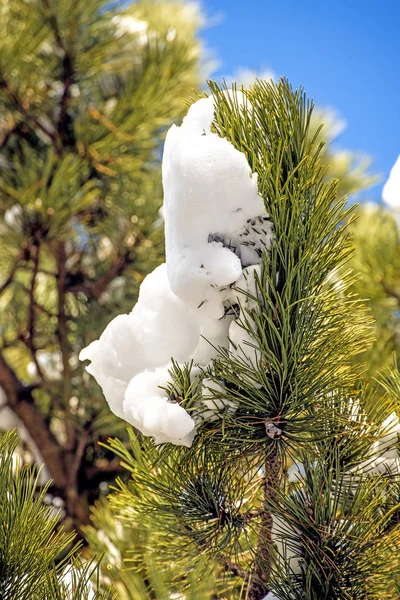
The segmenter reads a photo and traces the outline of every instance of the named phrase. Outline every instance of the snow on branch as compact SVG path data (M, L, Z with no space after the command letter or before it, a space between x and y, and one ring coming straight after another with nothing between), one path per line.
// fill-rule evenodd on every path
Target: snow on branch
M179 392L172 397L166 390L173 383L170 371L172 359L179 364L190 362L205 368L217 355L221 347L254 363L259 359L255 341L238 320L242 307L247 312L257 302L251 300L256 294L255 276L259 274L262 252L270 248L273 238L273 226L257 188L257 174L251 172L246 156L229 142L212 131L214 115L214 98L201 98L191 106L181 126L171 126L166 139L163 160L164 211L166 243L166 262L146 277L141 286L138 302L129 315L120 315L110 323L100 338L81 352L80 359L92 361L87 368L101 386L112 411L158 443L170 443L191 446L200 418L215 418L215 414L225 406L223 401L212 403L205 398L202 411L190 415L179 403ZM236 92L236 100L241 111L251 111L252 107L243 93ZM199 369L193 367L191 376L198 377Z

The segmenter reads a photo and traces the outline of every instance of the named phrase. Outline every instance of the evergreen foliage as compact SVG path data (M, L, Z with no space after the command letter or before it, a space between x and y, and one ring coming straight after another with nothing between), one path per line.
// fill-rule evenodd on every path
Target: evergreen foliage
M94 592L90 579L96 579L96 568L93 563L83 564L78 554L79 546L70 547L74 536L61 530L56 531L60 515L43 503L48 486L37 492L37 473L33 467L23 465L15 456L18 438L15 432L8 432L0 441L0 597L4 600L105 600L111 597L109 593Z
M261 276L256 278L256 293L249 308L240 307L240 324L253 342L244 342L241 354L221 348L218 357L195 378L189 376L192 366L173 365L170 396L194 416L198 410L199 386L192 382L207 378L217 385L215 396L225 407L236 406L236 410L223 409L217 419L200 421L191 449L166 445L157 450L147 438L133 443L130 454L121 441L110 441L110 446L133 474L129 484L120 480L110 504L126 522L138 521L165 536L158 548L164 563L178 565L177 591L185 593L188 574L208 563L218 566L220 582L230 590L228 597L262 600L270 590L279 600L380 599L397 597L399 527L397 521L399 508L397 454L397 437L386 420L397 408L398 400L395 375L389 370L378 391L363 381L363 371L354 358L371 345L370 316L350 288L355 278L345 269L354 248L348 231L352 212L337 195L337 182L327 182L317 133L309 132L313 106L301 90L295 91L283 80L276 84L259 81L246 93L252 109L248 110L214 82L209 85L216 102L214 130L246 155L252 172L258 173L258 188L274 226L275 240L270 250L263 255ZM245 344L256 351L256 359L249 359Z
M181 570L181 562L177 563L171 552L165 550L165 536L155 526L151 519L138 521L134 507L124 506L123 511L113 512L107 500L103 499L95 504L91 511L92 525L84 528L84 534L90 545L90 550L98 555L103 555L100 567L100 580L105 583L111 582L117 598L121 600L168 600L184 598L192 600L212 600L219 591L222 597L229 597L230 589L219 580L217 567L208 562L206 566L201 560L199 565L188 569L184 574ZM134 474L137 468L137 460L143 462L144 457L139 448L132 439L134 446L134 458L124 446L122 451L130 465L129 469ZM135 483L135 503L139 500L144 489L142 485Z

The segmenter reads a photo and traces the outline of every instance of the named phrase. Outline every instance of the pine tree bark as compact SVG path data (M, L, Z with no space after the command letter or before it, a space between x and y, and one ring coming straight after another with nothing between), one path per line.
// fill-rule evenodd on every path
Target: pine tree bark
M276 443L273 451L267 458L265 466L265 472L263 484L263 493L264 497L254 567L249 589L248 600L262 600L269 591L269 581L271 570L272 553L273 549L272 534L273 519L269 509L269 503L273 498L279 485L281 466L281 462L278 445Z
M24 385L18 378L16 374L0 352L0 383L7 397L7 402L10 407L21 420L27 429L37 445L44 461L50 472L56 486L63 490L67 484L67 477L65 472L62 448L48 426L44 418L37 409L32 394L32 387Z

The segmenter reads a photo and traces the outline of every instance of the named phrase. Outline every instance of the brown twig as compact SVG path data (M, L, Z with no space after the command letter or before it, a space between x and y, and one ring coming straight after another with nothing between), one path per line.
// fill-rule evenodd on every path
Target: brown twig
M69 104L71 96L71 89L74 79L74 70L73 61L70 55L65 50L65 54L63 58L63 79L64 87L60 103L60 111L58 124L57 128L64 147L73 147L76 143L73 121L72 117L69 111Z
M67 449L71 451L75 445L75 432L71 420L69 401L72 395L71 380L71 372L69 360L70 354L70 348L68 338L67 317L65 312L66 292L66 279L67 275L66 264L67 259L64 242L60 242L57 247L56 261L58 270L57 285L58 296L57 301L57 320L58 324L57 331L63 367L63 396L66 416Z
M33 299L33 303L36 309L44 314L48 317L51 318L56 316L58 315L53 313L47 309L42 305L34 298ZM15 284L21 288L25 292L29 295L30 291L21 281L15 281Z
M90 424L86 426L82 434L81 434L68 472L69 484L71 486L75 485L78 473L80 468L87 444L88 437L91 431L91 427L92 423L90 421Z
M243 515L245 522L248 522L254 519L256 519L262 516L263 514L263 509L259 509L257 510L253 510L249 511Z
M75 284L69 285L67 288L69 292L81 292L94 299L98 299L107 289L110 284L116 277L121 275L126 267L130 262L129 254L127 252L126 254L117 256L117 257L113 262L108 271L101 276L97 280L91 281L85 281Z
M85 453L89 436L91 432L94 419L93 418L87 422L74 451L67 454L68 484L65 493L66 506L68 514L74 518L76 527L80 530L80 525L88 523L89 514L87 503L83 501L83 497L79 495L78 475L82 465L82 461Z
M41 380L44 380L44 376L37 357L37 349L35 346L35 290L37 277L39 269L40 255L40 244L38 242L32 246L31 255L33 262L33 267L31 281L29 291L28 317L27 332L27 336L26 341L36 368L37 373Z
M278 445L276 443L266 462L263 486L264 499L257 545L253 572L251 578L248 596L248 600L261 600L265 597L269 590L268 582L270 577L273 545L272 540L272 532L273 520L269 508L269 504L276 492L277 486L279 483L281 467L281 462Z
M75 71L73 58L63 38L56 16L52 11L51 5L48 0L41 0L44 6L47 14L46 15L49 25L53 32L56 43L60 50L62 55L62 74L63 90L60 101L60 106L57 129L61 142L63 148L73 147L76 143L72 117L69 111L69 105L71 97L71 87L74 83Z
M249 577L249 572L240 567L240 566L233 563L228 559L227 559L223 561L222 566L224 570L224 571L229 572L234 576L241 578L246 581Z
M63 452L62 448L52 433L45 419L40 413L35 404L32 392L38 386L26 386L20 381L15 372L7 362L0 352L0 384L4 391L7 398L7 403L9 406L22 421L40 451L42 457L56 485L61 489L65 488L67 481L65 470Z
M17 94L12 89L8 81L3 77L5 76L0 76L0 89L4 90L11 101L14 105L17 111L24 116L27 120L31 122L51 140L55 146L59 149L59 144L58 137L56 132L49 129L32 113L29 110L21 100Z
M8 287L13 280L17 269L19 265L19 261L22 259L22 255L20 253L16 258L13 264L9 274L6 279L0 287L0 294Z

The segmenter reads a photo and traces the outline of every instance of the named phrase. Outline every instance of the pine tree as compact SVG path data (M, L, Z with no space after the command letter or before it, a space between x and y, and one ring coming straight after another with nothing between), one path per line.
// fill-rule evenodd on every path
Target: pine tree
M162 198L159 167L161 144L166 130L183 110L182 97L187 97L199 81L202 48L196 33L203 19L194 5L177 2L140 1L124 7L101 0L0 0L0 388L3 392L0 422L22 427L27 440L35 445L36 461L43 462L53 482L50 492L65 501L66 525L80 526L88 521L89 506L98 495L100 487L113 479L120 469L116 460L97 443L111 434L125 436L123 423L111 415L98 388L84 371L76 356L83 347L96 337L115 314L133 307L142 277L163 259L163 244L159 212Z
M80 358L92 360L88 370L97 378L112 409L140 431L128 450L123 440L111 440L109 445L132 475L129 483L119 480L110 505L127 524L134 522L158 535L156 563L164 573L173 568L169 592L196 598L191 577L203 582L212 567L217 569L220 589L230 598L297 600L378 600L399 598L399 509L398 404L399 376L388 368L378 386L370 386L355 358L371 345L371 316L351 289L355 279L347 264L354 250L350 231L352 210L337 193L338 181L329 181L321 159L322 145L310 128L313 106L302 90L294 91L286 80L276 83L258 81L250 90L230 92L211 82L211 96L193 103L181 127L169 130L164 153L163 172L166 237L166 265L157 268L144 282L133 313L115 318L98 340L83 352Z
M18 442L18 438L15 432L8 432L0 441L0 518L1 522L0 535L0 595L3 600L106 600L112 596L107 592L95 591L90 578L96 579L96 566L92 563L83 564L78 553L79 545L71 546L74 536L61 530L55 531L61 514L43 503L47 490L46 486L37 494L38 474L34 468L24 464L15 458L15 452Z

